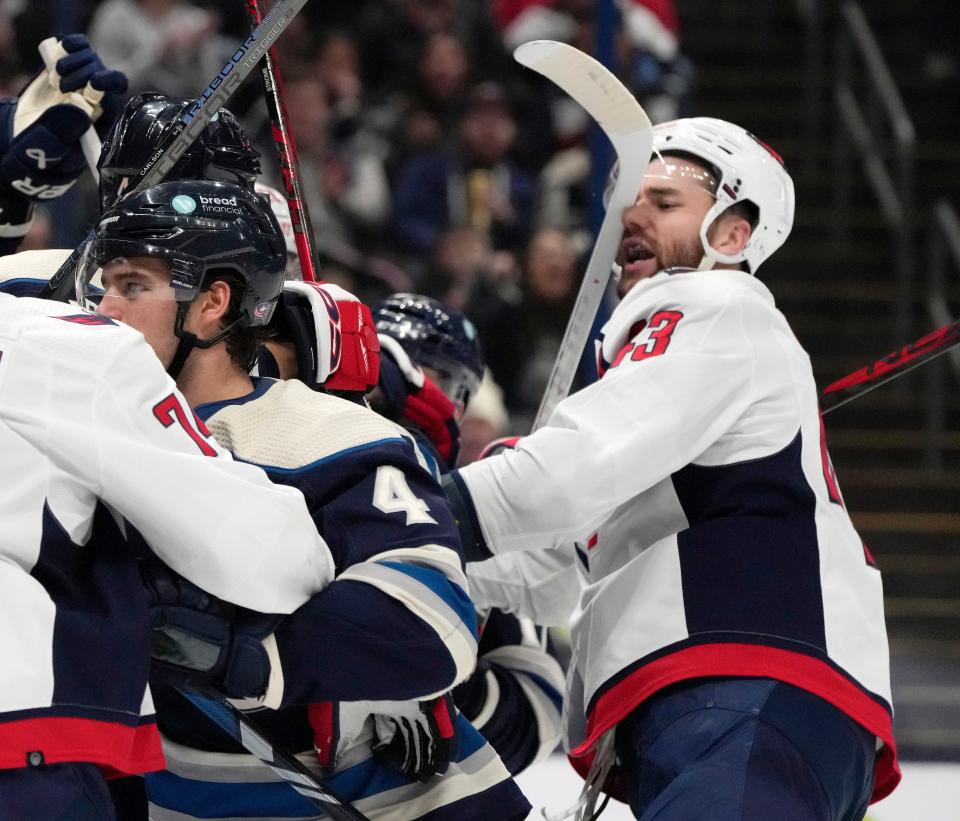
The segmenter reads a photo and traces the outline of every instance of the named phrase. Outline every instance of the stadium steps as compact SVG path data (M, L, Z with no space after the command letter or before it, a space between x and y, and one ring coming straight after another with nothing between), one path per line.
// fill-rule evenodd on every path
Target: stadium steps
M804 26L793 3L771 3L760 0L678 0L684 51L697 67L698 82L692 114L720 116L740 123L776 148L794 172L798 204L794 229L788 244L765 264L762 274L797 335L811 355L816 379L821 387L910 341L892 339L895 258L891 239L873 195L857 166L844 235L838 231L830 137L826 135L812 173L805 152ZM960 761L960 496L960 392L950 380L946 399L947 437L943 470L925 468L925 386L931 368L945 368L943 359L861 397L825 417L828 442L848 508L884 575L898 743L903 757ZM960 143L952 138L955 100L937 98L917 67L922 48L912 0L865 0L862 4L917 127L917 254L921 269L911 302L916 337L937 327L927 318L922 263L924 252L923 230L930 205L936 196L952 192L955 206L960 207ZM838 4L821 4L825 10L826 83L831 83ZM836 128L831 87L821 89L826 127ZM955 310L960 309L960 281L952 283L948 297Z

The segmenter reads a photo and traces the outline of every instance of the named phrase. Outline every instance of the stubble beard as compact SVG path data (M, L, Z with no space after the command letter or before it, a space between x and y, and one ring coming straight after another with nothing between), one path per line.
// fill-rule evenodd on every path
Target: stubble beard
M655 274L669 268L687 268L696 269L705 255L699 237L688 242L678 241L664 246L655 256L656 262ZM624 273L617 285L616 291L619 298L623 299L630 290L642 279L649 278L645 276L630 276Z

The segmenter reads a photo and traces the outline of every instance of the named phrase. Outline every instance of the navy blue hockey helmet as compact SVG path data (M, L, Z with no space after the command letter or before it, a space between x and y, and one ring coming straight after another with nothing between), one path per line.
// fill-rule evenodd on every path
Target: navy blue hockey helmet
M280 296L284 280L286 249L282 232L269 204L252 190L233 183L209 180L183 180L162 183L120 199L100 220L93 239L86 245L77 269L77 296L81 303L97 302L102 292L97 286L98 273L112 262L141 257L160 258L169 265L173 294L179 305L174 332L181 342L189 342L182 355L185 359L190 347L210 347L240 329L267 325ZM190 304L213 276L231 281L239 296L235 318L214 339L200 340L184 330L183 323Z
M484 358L475 326L462 312L430 297L408 293L397 293L387 297L373 307L372 311L378 332L396 339L416 364L433 369L439 374L438 385L449 398L466 406L482 380L484 368Z
M156 92L150 92L133 96L125 105L105 138L99 161L101 210L105 211L113 205L121 194L125 179L133 178L149 159L169 127L179 119L185 108L193 103L191 99L170 97ZM226 109L221 109L166 176L166 180L181 179L212 179L228 181L252 188L255 178L260 172L259 152L254 148L233 114Z

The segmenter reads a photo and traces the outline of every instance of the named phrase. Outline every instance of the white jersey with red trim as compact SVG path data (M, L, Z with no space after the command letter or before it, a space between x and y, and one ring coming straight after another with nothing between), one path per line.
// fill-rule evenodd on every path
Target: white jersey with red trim
M889 793L899 780L893 736L888 654L880 574L847 515L827 452L810 362L764 284L741 271L663 272L634 286L603 329L601 380L561 402L544 428L521 440L516 450L467 466L453 477L491 553L556 548L573 538L588 585L573 621L574 667L568 701L572 756L589 757L599 737L653 693L676 681L703 676L767 676L799 686L831 702L877 736L881 745L874 801Z
M168 566L216 596L265 612L293 612L332 578L333 562L298 490L271 483L260 469L235 461L210 438L139 333L101 316L63 304L0 294L0 444L5 476L0 502L0 701L0 769L70 761L89 761L119 772L140 772L164 766L147 683L150 623L134 550L126 540L128 521Z

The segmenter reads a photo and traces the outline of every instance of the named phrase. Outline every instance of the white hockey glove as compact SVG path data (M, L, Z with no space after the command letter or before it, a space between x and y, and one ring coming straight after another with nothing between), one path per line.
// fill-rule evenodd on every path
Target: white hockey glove
M29 199L45 200L59 197L73 185L86 166L79 140L86 129L102 115L104 103L119 103L127 88L127 78L123 73L106 68L83 34L70 34L60 40L57 60L52 70L40 72L17 98L0 102L0 176L9 186Z

